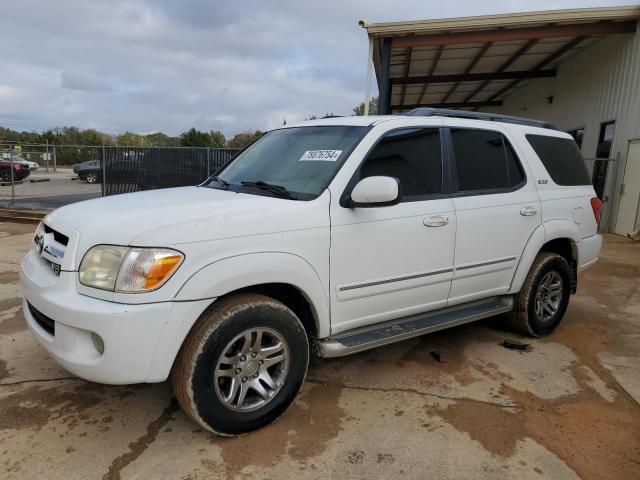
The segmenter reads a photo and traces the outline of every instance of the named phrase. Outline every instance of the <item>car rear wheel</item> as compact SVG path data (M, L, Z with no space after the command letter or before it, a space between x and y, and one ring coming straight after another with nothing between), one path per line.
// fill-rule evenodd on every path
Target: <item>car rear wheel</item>
M7 169L4 169L0 171L0 181L5 182L10 182L11 180L11 171Z
M536 257L520 292L516 297L516 304L514 310L509 314L511 326L519 332L529 336L538 337L546 335L556 329L565 314L571 293L572 277L571 269L566 259L558 254L550 252L540 252Z
M309 347L305 330L296 315L285 305L267 296L247 293L236 295L217 301L201 317L181 348L171 373L172 384L178 401L187 414L204 428L220 435L233 436L246 433L266 425L281 416L294 400L305 378L309 359Z

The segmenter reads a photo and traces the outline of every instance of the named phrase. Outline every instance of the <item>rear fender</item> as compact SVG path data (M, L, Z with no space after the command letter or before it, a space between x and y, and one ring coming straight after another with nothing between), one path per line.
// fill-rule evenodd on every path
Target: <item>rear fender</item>
M576 250L575 246L580 240L578 225L572 222L564 220L551 220L540 225L531 235L526 245L515 273L508 293L513 294L518 293L522 287L535 258L545 244L552 240L560 238L569 238L573 244L572 249L575 255Z

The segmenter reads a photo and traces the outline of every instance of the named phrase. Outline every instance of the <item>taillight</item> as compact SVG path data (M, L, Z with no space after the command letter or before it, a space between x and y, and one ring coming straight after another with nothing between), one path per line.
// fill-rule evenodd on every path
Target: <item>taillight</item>
M601 214L603 203L598 197L592 197L590 200L591 205L596 223L599 224L601 216Z

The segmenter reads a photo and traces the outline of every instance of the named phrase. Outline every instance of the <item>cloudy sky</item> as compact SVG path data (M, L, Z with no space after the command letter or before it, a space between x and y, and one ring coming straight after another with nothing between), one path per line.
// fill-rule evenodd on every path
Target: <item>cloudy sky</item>
M367 44L366 33L356 24L361 18L371 22L463 16L547 9L633 4L638 0L488 0L484 1L462 0L435 1L419 0L220 0L132 0L0 0L0 125L19 130L39 130L68 125L98 129L115 134L128 130L143 133L162 131L174 135L194 126L202 130L221 129L227 136L248 129L265 129L314 114L350 114L353 106L362 101L364 94Z

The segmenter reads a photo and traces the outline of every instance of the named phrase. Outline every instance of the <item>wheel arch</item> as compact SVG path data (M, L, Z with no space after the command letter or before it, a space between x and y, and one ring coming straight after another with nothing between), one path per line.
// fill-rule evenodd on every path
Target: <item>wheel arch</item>
M572 273L572 293L575 293L577 285L578 243L580 240L578 226L574 223L568 221L558 220L553 220L540 225L531 235L525 247L518 266L515 273L508 293L512 294L519 292L535 259L539 252L544 251L556 253L564 257L571 267Z
M312 336L321 338L330 334L329 305L327 294L320 276L316 270L308 261L297 255L283 252L261 252L233 256L218 260L203 267L193 274L182 286L175 295L175 300L181 301L206 298L216 299L240 292L250 292L262 293L280 301L293 310L301 319L305 328Z

